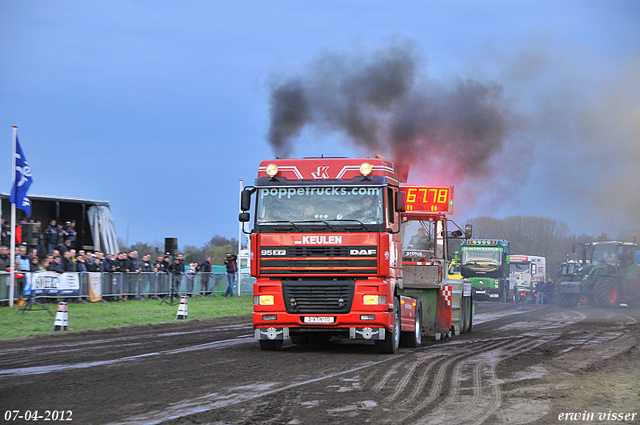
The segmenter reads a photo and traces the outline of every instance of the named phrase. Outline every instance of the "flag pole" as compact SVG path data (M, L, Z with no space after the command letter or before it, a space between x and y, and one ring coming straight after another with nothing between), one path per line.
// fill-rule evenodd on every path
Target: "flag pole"
M237 295L239 296L241 295L240 282L242 277L240 267L241 264L240 257L242 242L241 237L242 239L242 227L243 223L239 222L237 249L238 255L236 259L237 271L238 274L237 279L238 286L237 289ZM241 179L239 181L240 191L239 208L241 205L241 199L243 188L243 180ZM242 212L241 208L238 209Z
M15 203L11 203L11 226L10 258L9 301L9 307L14 307L14 296L15 274L16 265L15 264L15 256L16 208ZM17 126L13 126L13 133L12 162L12 188L15 188L16 183L15 179L16 167L16 152L17 130Z

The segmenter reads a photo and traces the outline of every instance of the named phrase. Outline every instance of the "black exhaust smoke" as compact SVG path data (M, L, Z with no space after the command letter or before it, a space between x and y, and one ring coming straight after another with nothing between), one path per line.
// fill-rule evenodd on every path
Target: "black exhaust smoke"
M306 125L317 131L338 132L347 135L346 140L362 152L370 155L380 153L415 171L436 170L452 184L459 183L469 177L491 175L489 163L502 149L516 121L504 98L502 88L496 84L484 84L477 81L457 79L450 83L440 83L424 78L421 67L422 61L413 42L392 42L385 48L371 52L357 52L350 54L324 53L304 69L300 75L275 77L271 85L269 142L278 157L288 157L296 140Z

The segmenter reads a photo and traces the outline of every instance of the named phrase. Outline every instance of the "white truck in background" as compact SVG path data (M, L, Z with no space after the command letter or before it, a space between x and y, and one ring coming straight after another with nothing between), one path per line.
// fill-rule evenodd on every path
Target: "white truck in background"
M527 255L510 255L510 268L509 279L514 285L513 300L520 302L528 302L535 303L537 298L536 285L540 282L546 282L546 257Z

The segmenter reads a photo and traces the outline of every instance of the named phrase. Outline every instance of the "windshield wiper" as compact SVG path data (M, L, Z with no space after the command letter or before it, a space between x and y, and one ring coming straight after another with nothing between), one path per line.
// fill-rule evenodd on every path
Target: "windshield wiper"
M333 226L331 224L324 220L313 220L299 221L299 220L296 222L301 223L322 223L329 227L333 230L337 232L338 230Z
M340 220L335 220L338 221L343 222L347 221L351 221L359 223L361 225L369 231L371 231L373 230L364 223L359 220L355 219L342 219Z
M260 224L290 224L294 227L301 232L303 232L303 229L292 221L284 220L280 220L276 221L271 221L263 223Z

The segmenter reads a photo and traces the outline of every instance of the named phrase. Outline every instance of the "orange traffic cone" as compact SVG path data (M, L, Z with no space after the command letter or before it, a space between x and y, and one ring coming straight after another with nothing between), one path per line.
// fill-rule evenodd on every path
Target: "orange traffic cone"
M187 297L183 296L180 301L176 319L179 320L187 319L188 314Z
M68 304L65 302L59 302L58 309L55 317L54 324L54 331L64 331L68 330Z

